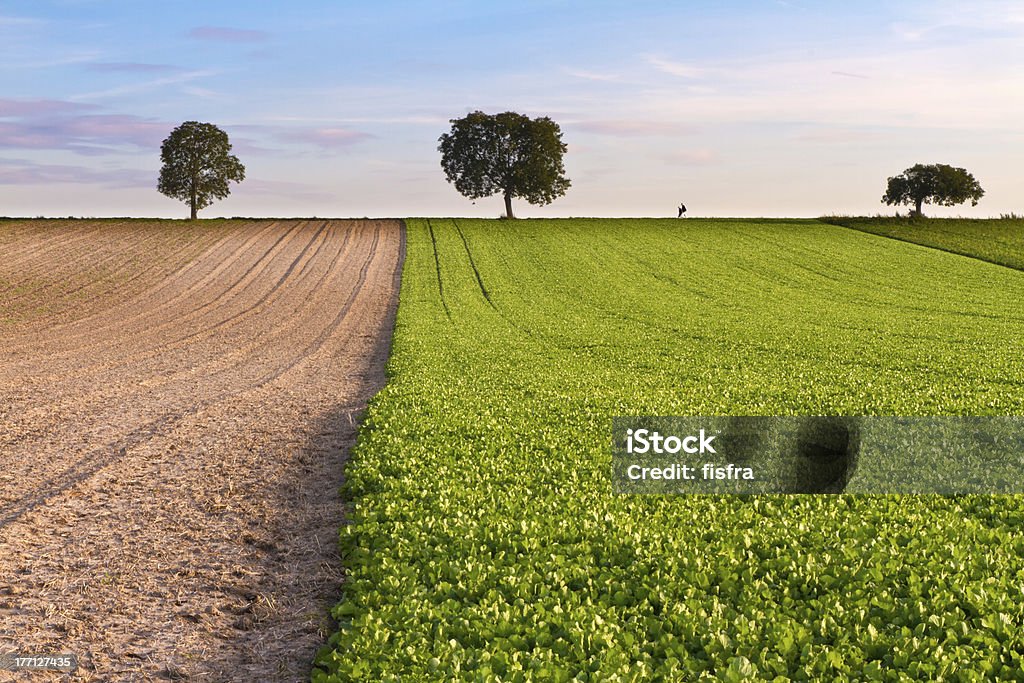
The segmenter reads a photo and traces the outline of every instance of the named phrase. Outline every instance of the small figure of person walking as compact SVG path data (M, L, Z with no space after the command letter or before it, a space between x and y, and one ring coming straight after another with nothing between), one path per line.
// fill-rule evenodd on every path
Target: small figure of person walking
M678 208L678 218L682 218L686 211L686 206L682 203L681 202Z

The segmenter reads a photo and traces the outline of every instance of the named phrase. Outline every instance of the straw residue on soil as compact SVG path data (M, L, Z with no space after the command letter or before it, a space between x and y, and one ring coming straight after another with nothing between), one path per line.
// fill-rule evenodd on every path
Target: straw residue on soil
M381 384L396 303L404 237L397 221L68 222L0 222L0 625L0 651L78 654L80 680L290 681L307 679L313 655L331 629L327 610L338 598L343 577L335 541L345 514L337 490L361 409Z

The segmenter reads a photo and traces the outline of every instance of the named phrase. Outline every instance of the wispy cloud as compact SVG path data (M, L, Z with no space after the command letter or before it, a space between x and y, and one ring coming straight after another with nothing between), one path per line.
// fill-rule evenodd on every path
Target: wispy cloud
M693 126L677 122L663 121L654 121L638 119L620 119L618 120L603 120L581 121L570 124L573 128L588 133L603 135L623 137L650 136L673 136L694 134L696 130Z
M263 196L270 195L292 199L320 201L336 200L336 195L326 191L322 188L313 184L287 181L247 178L244 182L239 184L237 188L232 193L242 197L249 196Z
M660 71L674 76L691 79L698 79L707 75L707 71L705 68L696 66L692 64L674 61L651 55L646 55L645 59L648 63Z
M938 25L930 25L926 26L904 23L906 22L896 22L890 26L890 29L895 36L905 41L912 42L921 40L924 36L938 28Z
M374 137L373 135L367 133L346 128L310 128L295 130L285 130L278 132L276 136L283 140L311 145L325 149L335 149L348 147Z
M418 56L404 59L395 60L393 63L394 67L404 73L436 74L440 72L449 72L458 67L454 64L440 61L426 59Z
M1012 41L983 41L970 51L941 42L925 46L904 46L886 51L861 51L807 59L790 54L707 64L708 72L714 75L714 92L700 93L665 81L643 88L615 116L632 120L655 110L663 120L676 120L703 127L734 124L765 125L770 123L805 122L849 127L866 124L907 128L939 128L988 130L1016 128L1015 118L1024 104L1024 90L1019 89L1019 55L1014 62Z
M4 15L0 15L0 27L5 26L17 26L36 25L44 23L42 19L31 17Z
M452 117L450 113L440 113L434 114L426 114L418 115L414 114L393 116L386 115L369 117L307 116L267 116L263 118L267 121L293 123L322 123L338 125L351 124L386 124L447 125Z
M90 113L98 109L93 105L72 102L48 100L0 100L0 143L0 149L64 150L87 155L106 154L127 146L143 149L155 149L171 128L170 124L153 119L130 115Z
M46 69L56 67L94 62L100 57L101 53L97 51L77 52L61 55L49 50L45 58L26 61L7 60L0 64L0 70L15 71L23 71L33 69Z
M101 99L128 94L144 92L170 85L186 83L217 74L217 71L207 69L205 70L194 70L135 83L131 83L102 90L78 94L70 97L73 101Z
M58 164L42 164L20 159L0 159L0 184L13 185L79 184L90 183L112 188L138 188L155 186L154 173L135 169L98 169L94 167Z
M700 166L712 165L719 162L719 155L713 150L705 148L698 149L688 149L673 151L662 155L662 159L671 165Z
M965 37L980 34L992 37L1024 37L1024 10L1018 0L974 0L967 9L962 3L947 0L922 4L912 21L897 21L890 25L890 30L897 38L910 43L919 43L931 38L943 40L953 36Z
M834 70L830 72L835 75L851 78L867 79L871 77L861 74L853 73L844 71Z
M31 117L72 113L98 109L97 105L60 100L40 99L25 100L0 98L0 118Z
M592 81L609 82L619 81L622 78L617 74L600 72L570 68L563 68L563 72L572 77L584 80Z
M188 32L188 36L193 39L218 42L237 43L256 43L268 41L271 35L265 31L224 27L202 26L194 28Z
M80 116L70 120L60 129L63 134L86 141L109 144L126 144L149 149L160 142L170 131L170 124L158 120L131 115L105 114Z
M885 138L885 133L883 129L876 127L837 126L827 125L812 125L804 127L794 135L793 139L806 142L829 144L859 144L881 140ZM892 132L894 138L903 132Z
M246 198L231 211L309 204L305 211L386 211L477 211L446 184L437 164L436 140L452 119L477 108L553 117L565 132L574 191L549 209L555 213L589 208L624 216L685 182L688 196L702 195L706 211L808 211L863 195L872 211L878 203L877 176L940 153L986 178L1005 177L1007 204L1015 202L1013 161L1022 150L1024 3L1019 0L941 0L877 4L876 12L847 6L825 9L803 0L764 0L701 8L692 3L663 3L653 12L605 11L583 2L559 33L572 39L559 46L540 39L533 14L499 12L484 2L454 23L413 2L398 26L386 3L340 4L313 17L254 4L241 14L201 17L167 16L165 42L153 41L152 22L92 0L61 0L55 5L89 5L89 16L51 11L50 3L4 3L0 10L0 34L9 39L0 51L0 79L10 86L0 96L0 157L22 157L47 166L4 165L7 182L35 182L52 176L54 191L43 183L7 198L79 214L78 202L108 202L100 189L129 175L92 175L75 164L102 169L123 165L156 171L159 142L185 117L214 121L228 132L235 151L250 170L250 179L231 194ZM330 60L301 60L303 46L331 44L341 33L356 60L344 70ZM394 31L435 35L434 46L424 51ZM9 26L2 14L45 16L42 25ZM846 177L826 178L819 168L838 163L857 164ZM149 180L139 204L163 207ZM409 191L394 199L394 179L408 177ZM373 59L373 44L393 42L386 55ZM992 186L984 208L997 205L997 188ZM193 54L168 54L175 41ZM256 63L256 51L272 52L275 58Z
M377 137L370 133L339 125L322 126L282 125L261 124L238 124L230 126L231 130L246 136L232 139L233 144L238 148L262 153L266 152L297 151L305 147L312 147L327 152L338 151ZM300 118L295 121L307 121Z
M222 94L213 90L205 88L190 86L182 87L182 92L192 97L209 100L223 100L224 98Z
M129 62L97 62L85 65L90 71L103 72L149 73L161 73L179 71L182 69L173 65Z

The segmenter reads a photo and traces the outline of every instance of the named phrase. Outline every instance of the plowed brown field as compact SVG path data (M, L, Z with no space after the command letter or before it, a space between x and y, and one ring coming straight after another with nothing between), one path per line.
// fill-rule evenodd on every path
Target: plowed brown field
M342 570L336 551L337 530L345 515L337 491L359 412L383 382L405 237L398 221L0 221L0 652L77 654L81 663L74 680L308 681L311 660L331 629L327 610L339 598Z

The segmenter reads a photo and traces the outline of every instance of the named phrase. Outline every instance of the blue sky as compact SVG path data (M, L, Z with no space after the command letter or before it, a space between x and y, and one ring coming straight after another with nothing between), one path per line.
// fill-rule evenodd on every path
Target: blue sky
M1024 7L1021 2L818 2L787 0L680 2L535 1L503 2L155 2L86 0L13 0L0 6L0 215L183 216L188 208L155 192L160 141L184 120L211 121L228 131L248 178L201 215L358 216L456 215L494 217L503 211L500 197L468 202L443 179L436 146L450 119L477 109L550 116L562 126L571 190L545 208L516 204L521 216L671 216L680 200L697 216L813 216L825 213L892 213L880 200L887 178L916 163L947 163L971 170L988 193L978 205L928 210L933 215L986 216L1023 209L1020 159L1024 158Z

